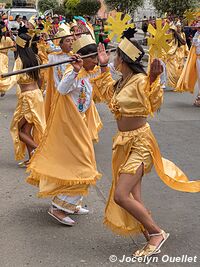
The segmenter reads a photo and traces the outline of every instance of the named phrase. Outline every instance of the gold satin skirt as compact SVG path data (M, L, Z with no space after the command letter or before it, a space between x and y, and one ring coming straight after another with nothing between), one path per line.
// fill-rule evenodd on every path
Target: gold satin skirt
M157 173L164 183L175 190L187 192L200 192L200 181L189 181L186 175L172 162L161 157L159 147L148 123L146 125L134 131L120 132L114 137L113 144L113 154L112 163L113 179L109 197L106 207L105 212L104 224L106 225L117 234L128 235L136 234L142 232L143 226L131 215L129 213L114 202L114 194L119 175L123 173L135 174L139 166L143 163L144 167L144 174L149 173L154 164Z
M40 89L37 89L29 91L23 92L18 95L18 102L13 118L10 129L14 145L15 155L15 159L18 160L23 160L25 156L25 148L26 148L25 144L21 141L20 140L19 136L18 123L23 119L21 118L25 118L28 123L33 124L33 139L38 145L43 135L45 130L46 124L44 109L44 103L42 93Z

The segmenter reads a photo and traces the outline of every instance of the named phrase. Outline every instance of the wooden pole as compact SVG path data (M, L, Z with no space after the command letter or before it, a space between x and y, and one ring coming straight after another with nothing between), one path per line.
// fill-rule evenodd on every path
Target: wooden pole
M16 71L3 74L1 74L1 78L5 78L16 75L21 74L28 72L34 71L34 70L47 68L52 67L58 65L69 63L71 63L77 61L73 59L70 59L66 60L58 62L47 64L40 65L28 68L23 69ZM88 55L81 56L81 59L87 58L93 56L98 55L98 52L93 52L95 53L86 54ZM111 48L113 49L107 49L106 52L112 52L116 51L116 48Z
M68 35L66 35L61 37L57 37L49 38L44 40L45 42L48 41L53 40L60 39L68 37L73 37L75 35L89 34L91 32L88 31L86 32L78 33L74 34L76 33ZM13 48L17 47L14 45L12 46L11 46L0 48L0 51L12 48ZM37 41L33 41L32 44L35 43L39 42L41 40L35 40Z

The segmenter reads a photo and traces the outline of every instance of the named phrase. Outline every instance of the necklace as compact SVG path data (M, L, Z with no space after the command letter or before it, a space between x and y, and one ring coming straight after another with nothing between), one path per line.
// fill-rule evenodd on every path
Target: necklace
M115 91L117 94L121 91L124 86L133 75L132 71L129 75L128 73L128 76L124 79L122 78L117 82L116 86Z

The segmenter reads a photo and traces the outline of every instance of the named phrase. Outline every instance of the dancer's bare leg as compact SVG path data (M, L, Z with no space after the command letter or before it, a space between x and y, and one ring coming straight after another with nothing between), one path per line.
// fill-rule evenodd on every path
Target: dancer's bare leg
M31 157L31 153L36 147L37 149L37 144L35 143L31 134L32 129L33 125L33 124L28 123L24 117L19 123L18 126L20 140L25 143L29 154L29 158Z
M150 233L148 234L159 233L161 232L161 228L155 223L142 203L141 204L138 200L131 198L130 194L134 189L134 188L141 179L143 174L143 163L138 169L135 175L122 173L119 178L116 189L114 197L116 203L126 210L141 223L144 227ZM160 236L152 236L150 239L149 244L158 246L164 237Z
M141 198L141 186L142 178L141 178L134 187L131 191L132 194L135 200L136 200L142 204L144 207L144 205ZM145 229L143 229L142 232L147 241L151 240L150 239L148 231ZM149 210L148 213L150 214Z

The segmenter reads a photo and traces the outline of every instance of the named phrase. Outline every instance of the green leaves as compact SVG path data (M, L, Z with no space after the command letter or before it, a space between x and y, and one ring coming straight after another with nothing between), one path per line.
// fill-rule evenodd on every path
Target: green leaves
M106 5L108 6L110 10L116 9L118 11L126 13L130 13L136 10L138 7L143 5L144 1L145 0L105 0Z
M65 7L68 14L73 15L78 15L82 16L85 15L89 15L91 16L96 15L101 6L101 5L100 1L92 0L66 0L65 3Z
M101 6L101 4L99 0L65 0L64 3L65 4L59 5L57 0L39 0L38 5L40 11L43 12L47 10L51 9L56 13L63 15L72 15L70 16L78 15L82 16L85 15L89 15L91 16L96 15Z
M159 12L164 14L165 13L167 12L172 14L173 15L183 15L184 12L189 9L195 6L195 2L196 3L198 2L195 0L159 0L152 0L152 2L155 7Z
M55 10L59 5L57 1L58 0L45 0L45 1L43 0L39 0L38 2L38 6L40 11L43 12L50 9Z

